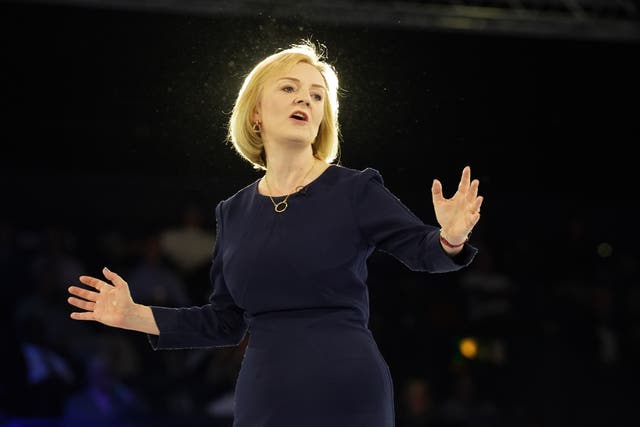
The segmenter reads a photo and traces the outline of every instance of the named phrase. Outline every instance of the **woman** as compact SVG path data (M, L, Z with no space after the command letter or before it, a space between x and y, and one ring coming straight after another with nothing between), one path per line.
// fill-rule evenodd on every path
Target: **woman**
M432 198L439 227L425 224L384 187L381 175L374 169L356 170L334 164L339 149L338 100L338 76L311 42L303 42L265 58L248 74L238 95L229 124L229 138L238 154L258 169L265 170L264 176L216 205L217 235L210 276L213 289L208 305L176 308L137 305L131 298L128 285L119 275L104 268L105 281L85 275L79 279L86 287L71 286L69 303L82 310L71 314L72 319L97 321L110 326L148 333L153 349L217 347L240 344L248 330L249 340L235 389L234 427L284 427L343 426L390 427L394 425L393 388L389 370L368 327L367 259L375 249L386 251L414 271L441 272L458 270L471 262L477 250L467 243L467 237L478 221L483 197L478 195L478 180L470 180L470 167L464 167L457 192L449 199L443 197L441 182L433 180Z

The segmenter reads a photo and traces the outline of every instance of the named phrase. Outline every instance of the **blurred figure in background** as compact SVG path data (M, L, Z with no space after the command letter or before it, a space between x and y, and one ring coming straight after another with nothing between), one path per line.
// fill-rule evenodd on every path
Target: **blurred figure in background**
M134 299L146 304L172 306L176 307L190 305L191 301L187 292L186 285L180 274L170 265L163 252L160 237L153 233L144 238L137 261L134 265L129 274L131 278L131 294Z
M64 400L77 387L78 381L74 365L70 357L46 339L45 329L42 318L34 315L16 318L19 343L19 347L22 353L22 362L17 368L24 366L24 375L19 384L14 384L14 389L7 392L12 394L12 401L15 406L11 408L12 415L26 417L55 418L61 416Z
M421 377L411 377L406 380L401 393L401 405L399 409L399 422L397 427L436 427L441 426L438 419L437 409L434 401L430 384L427 380Z
M62 420L62 427L114 426L123 427L133 427L138 426L142 415L148 415L149 409L146 401L133 389L124 382L118 372L115 359L112 352L107 347L97 350L87 358L84 375L84 386L70 396L65 402Z
M201 208L195 203L189 203L183 211L180 225L160 232L159 243L163 254L169 260L186 283L188 293L190 298L194 300L200 300L207 297L208 293L202 294L203 290L200 284L207 279L211 263L212 253L215 241L215 233L206 229L206 219Z

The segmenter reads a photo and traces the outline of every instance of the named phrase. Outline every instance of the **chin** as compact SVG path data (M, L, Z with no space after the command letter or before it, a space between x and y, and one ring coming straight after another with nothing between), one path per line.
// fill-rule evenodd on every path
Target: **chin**
M310 145L313 143L314 139L309 137L310 136L306 135L304 136L291 136L285 139L289 144L293 144L303 146Z

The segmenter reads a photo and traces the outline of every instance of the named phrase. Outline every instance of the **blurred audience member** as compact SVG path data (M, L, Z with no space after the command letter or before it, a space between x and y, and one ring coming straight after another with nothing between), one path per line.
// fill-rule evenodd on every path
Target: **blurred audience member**
M205 229L205 217L200 207L193 203L186 207L183 213L181 224L177 227L164 230L160 235L160 244L163 252L178 270L179 274L185 279L191 299L198 300L209 294L209 289L205 286L199 286L203 283L208 283L208 274L211 263L215 238L215 233Z
M67 355L80 354L92 345L92 325L76 322L69 318L69 309L63 305L66 289L64 280L68 280L69 275L76 274L74 267L82 263L69 254L63 255L53 248L58 244L47 245L48 249L40 253L36 260L30 265L31 291L16 301L11 310L16 325L26 325L37 324L39 337L41 343ZM77 277L67 282L66 286L77 281ZM16 282L13 286L21 286L23 282Z
M416 377L412 377L407 380L401 393L401 405L398 409L399 420L398 427L433 427L440 426L434 401L430 385L424 378Z
M205 413L216 418L221 419L233 420L234 406L234 394L236 379L240 369L244 355L249 339L248 334L238 346L216 349L214 356L204 368L204 377L207 382L206 390L210 391L205 396L204 405Z
M509 276L499 269L496 263L495 256L489 248L480 242L479 246L481 250L468 270L462 273L460 283L467 296L467 318L474 326L474 330L481 331L484 335L501 336L508 332L509 322L505 321L512 316L513 304L512 300L515 289L514 283Z
M11 391L18 396L13 402L18 405L12 409L12 415L48 418L55 418L62 414L64 399L77 387L77 379L72 361L68 355L64 354L45 339L43 320L37 316L26 316L19 319L17 324L19 341L26 376L16 389Z
M147 404L135 391L126 384L118 374L116 363L111 354L105 351L97 351L86 360L85 385L81 389L69 396L65 403L62 421L64 427L108 426L129 427L139 426L142 419L149 411Z
M191 304L183 278L168 264L162 250L158 235L153 234L146 237L138 263L134 265L129 275L130 290L134 300L150 305L185 306Z

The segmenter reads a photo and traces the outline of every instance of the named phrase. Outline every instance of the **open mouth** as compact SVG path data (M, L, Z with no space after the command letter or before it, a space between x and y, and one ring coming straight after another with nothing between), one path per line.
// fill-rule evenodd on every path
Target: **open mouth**
M307 114L301 111L296 111L289 117L297 120L306 122L307 120L308 122L308 118Z

